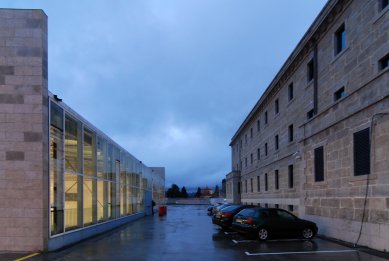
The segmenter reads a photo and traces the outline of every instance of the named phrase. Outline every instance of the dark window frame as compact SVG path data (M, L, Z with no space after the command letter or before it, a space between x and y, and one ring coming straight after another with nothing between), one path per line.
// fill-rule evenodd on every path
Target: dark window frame
M260 119L258 119L257 122L257 132L260 132Z
M288 186L289 188L293 188L294 186L294 168L293 164L292 164L288 166Z
M279 190L279 170L275 170L275 189L278 190Z
M257 176L257 192L260 192L260 176Z
M314 78L314 73L315 69L314 66L314 59L312 58L307 64L307 81L308 83L312 81Z
M269 144L265 143L265 156L269 155L268 154L268 145Z
M347 96L347 94L345 90L345 87L343 86L340 88L335 92L334 93L334 102L335 102Z
M275 145L275 150L278 150L279 148L279 135L277 135L279 134L275 135L275 141L274 139Z
M389 68L389 54L387 54L379 60L379 70L381 71L387 68Z
M268 124L268 113L269 112L265 111L265 124Z
M294 138L294 131L293 124L292 124L288 126L288 140L289 142L293 142Z
M324 164L325 166L324 151L324 146L321 146L314 149L314 170L315 182L319 182L324 181L324 175L325 169Z
M354 176L357 176L368 175L372 172L370 171L371 163L371 150L370 146L371 146L370 128L366 128L366 129L361 130L353 134L353 143L354 165Z
M268 191L268 175L269 174L265 173L265 191Z
M260 148L258 148L257 151L257 160L260 160Z
M388 5L389 7L389 0L380 0L380 10L384 10Z
M275 109L275 113L276 115L279 114L279 99L276 99L274 102Z
M342 52L346 47L346 36L345 25L344 23L335 31L334 38L335 44L334 48L335 52L335 56Z
M288 86L288 100L291 101L294 97L294 91L293 82L291 82Z

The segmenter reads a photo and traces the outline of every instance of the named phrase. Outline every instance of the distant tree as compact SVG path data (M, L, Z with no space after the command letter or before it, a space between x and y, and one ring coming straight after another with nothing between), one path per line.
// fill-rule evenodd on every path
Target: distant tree
M181 197L184 198L188 198L188 194L184 185L181 190Z
M199 186L195 195L196 198L200 198L201 196L201 189Z
M172 184L171 188L168 189L166 195L169 198L179 198L181 195L179 187L175 184Z
M213 195L213 197L219 197L220 195L220 191L218 185L216 185L215 188Z

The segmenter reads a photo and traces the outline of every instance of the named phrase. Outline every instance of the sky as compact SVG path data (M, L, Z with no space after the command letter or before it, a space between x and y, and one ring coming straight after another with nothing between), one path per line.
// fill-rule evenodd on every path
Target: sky
M190 188L220 186L222 180L231 170L231 159L230 140L255 104L326 3L326 0L128 0L68 0L64 1L34 0L0 0L0 8L43 9L48 16L49 30L49 90L60 97L68 105L149 167L162 166L166 168L166 188L174 184Z

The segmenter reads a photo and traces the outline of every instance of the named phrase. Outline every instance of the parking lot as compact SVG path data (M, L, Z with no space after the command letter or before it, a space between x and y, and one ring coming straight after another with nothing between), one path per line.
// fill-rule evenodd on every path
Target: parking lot
M381 257L369 253L361 249L348 247L317 237L313 240L272 240L264 242L244 237L232 231L224 231L211 223L211 217L207 215L207 206L172 206L168 205L167 216L160 217L156 215L146 217L131 223L109 233L88 240L66 249L56 252L36 255L28 260L159 260L285 260L367 260L371 261L380 260L387 260L385 254Z

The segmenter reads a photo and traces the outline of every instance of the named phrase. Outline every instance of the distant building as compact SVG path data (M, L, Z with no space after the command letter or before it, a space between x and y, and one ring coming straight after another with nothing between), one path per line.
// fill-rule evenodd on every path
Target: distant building
M232 170L226 177L227 200L231 202L283 208L292 211L297 215L315 221L319 227L319 233L326 236L388 252L389 246L389 65L389 10L388 1L376 0L329 0L326 5L241 125L231 140Z
M0 232L0 251L33 251L54 250L108 230L151 213L151 198L163 198L164 182L164 168L149 168L64 103L60 98L48 91L48 68L47 17L42 10L28 10L0 9Z
M212 197L213 193L213 190L207 187L203 188L201 188L201 197Z

